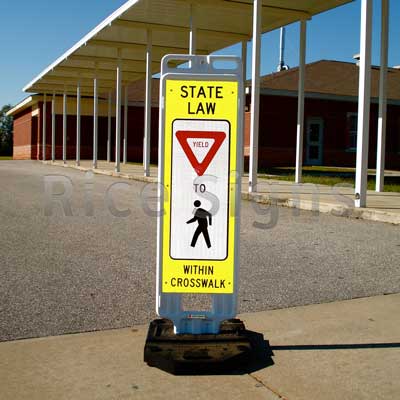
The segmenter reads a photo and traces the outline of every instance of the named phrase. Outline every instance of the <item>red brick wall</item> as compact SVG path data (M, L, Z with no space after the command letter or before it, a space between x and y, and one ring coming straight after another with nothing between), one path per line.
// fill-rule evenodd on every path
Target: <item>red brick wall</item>
M143 155L144 111L143 107L134 107L130 106L128 111L127 154L128 161L137 162L142 162ZM81 116L81 159L93 159L93 116ZM108 118L100 116L98 120L98 160L107 159L107 150ZM76 116L69 115L67 119L67 159L76 159ZM152 108L151 136L151 162L156 164L158 155L158 108ZM56 159L62 159L63 137L63 115L56 115L55 155ZM32 158L42 159L42 120L40 117L40 121L35 123L36 127L31 127L35 132L31 135L35 139L34 150ZM51 103L47 103L47 112L46 158L51 159L52 136L51 127ZM115 118L111 118L111 159L115 161ZM122 109L121 134L121 161L123 154L123 137L124 113ZM39 104L41 116L43 104Z
M141 107L129 107L128 118L128 136L127 157L129 161L142 162L143 156L144 123L144 109ZM159 112L158 108L153 108L151 118L151 137L150 141L151 145L151 162L156 164L158 156L158 122ZM122 119L121 135L123 139L123 117ZM123 141L121 139L121 152L122 150L122 145Z
M269 96L261 96L260 107L259 166L293 166L295 162L297 104L297 97ZM349 143L349 135L347 123L347 112L357 112L357 104L352 102L306 99L305 104L305 128L308 117L321 117L324 123L323 166L355 166L355 152L348 151ZM41 116L42 104L40 104L40 114L36 117L31 118L31 108L15 116L14 123L14 158L18 159L41 158L42 128ZM143 107L129 107L128 120L128 147L127 151L128 161L142 162L144 114ZM400 169L400 106L388 106L386 169ZM81 159L93 159L93 117L84 115L81 120ZM377 116L378 106L372 103L371 110L369 164L371 168L375 168L376 158ZM67 159L76 159L76 116L67 116ZM156 164L158 155L158 108L152 108L151 162ZM107 117L99 117L98 159L106 159L107 143ZM56 159L62 159L62 115L56 115ZM47 117L46 158L51 159L51 102L47 103ZM245 128L244 139L246 164L248 160L250 140L250 112L245 114ZM111 151L112 161L115 157L115 118L112 118ZM121 126L121 160L123 145L123 120ZM306 133L305 131L304 148L306 148ZM306 160L305 153L303 159Z
M261 96L260 103L259 148L259 167L282 166L295 166L297 113L297 97L271 96ZM347 124L347 112L357 112L357 103L340 101L305 99L305 124L303 161L306 160L305 153L307 138L306 132L307 118L314 117L321 117L324 123L323 142L323 165L330 166L355 166L356 152L348 150L349 146L349 132ZM400 169L400 106L388 106L386 162L386 169ZM372 103L370 117L369 168L375 168L376 161L378 105ZM246 113L245 138L245 146L249 146L250 138L250 113Z
M13 159L31 159L32 155L31 153L32 135L32 125L31 108L29 108L14 116L13 129Z

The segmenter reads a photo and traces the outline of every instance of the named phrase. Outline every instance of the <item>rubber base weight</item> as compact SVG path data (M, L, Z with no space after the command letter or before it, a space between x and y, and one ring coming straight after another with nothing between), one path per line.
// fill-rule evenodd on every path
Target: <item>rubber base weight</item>
M144 360L149 366L158 368L174 374L197 374L227 372L242 367L251 360L253 349L251 337L252 332L246 330L243 322L238 319L227 320L222 323L218 334L203 334L199 335L187 334L175 334L172 322L166 319L157 319L150 323L144 351Z

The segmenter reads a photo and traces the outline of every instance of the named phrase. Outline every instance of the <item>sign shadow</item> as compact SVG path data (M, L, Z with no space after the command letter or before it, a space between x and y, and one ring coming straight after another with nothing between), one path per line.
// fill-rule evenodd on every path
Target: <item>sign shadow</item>
M367 349L381 349L400 348L400 342L395 342L391 343L362 343L358 344L354 343L346 344L326 344L304 345L277 345L271 346L271 350L280 351L299 351L322 350L344 350Z

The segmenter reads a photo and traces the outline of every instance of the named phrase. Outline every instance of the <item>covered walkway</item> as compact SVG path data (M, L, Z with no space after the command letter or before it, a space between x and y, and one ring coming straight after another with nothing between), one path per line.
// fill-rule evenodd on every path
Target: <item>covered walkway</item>
M111 124L108 122L107 159L111 159L110 152L115 154L115 172L121 172L121 158L124 165L127 161L128 138L126 120L121 114L122 104L130 101L128 87L131 83L142 79L146 79L145 112L143 150L143 176L150 177L151 119L151 76L159 71L161 58L167 54L180 54L184 53L206 55L236 43L242 43L242 60L247 60L247 41L252 39L250 164L247 190L251 196L258 190L258 156L261 41L261 34L298 21L300 25L297 128L293 133L296 137L296 183L302 183L304 128L304 92L307 33L307 21L318 14L348 3L353 0L239 0L235 1L225 0L167 0L129 0L35 78L25 87L23 91L43 94L44 100L41 112L45 116L47 103L51 95L53 111L56 94L63 94L63 117L62 132L55 132L55 112L49 125L44 117L41 129L43 159L46 159L46 141L48 126L51 125L52 160L55 161L54 144L57 136L62 135L62 161L67 163L67 96L76 96L76 166L80 165L81 123L81 96L93 96L93 169L98 168L98 98L108 98L108 120L111 121L111 103L115 104L115 146L110 146ZM372 9L373 0L361 0L360 21L360 48L357 141L356 181L352 200L357 208L367 207L367 175L371 86ZM389 0L381 0L381 48L376 192L382 192L385 163L385 140L386 122ZM246 62L242 66L246 71Z

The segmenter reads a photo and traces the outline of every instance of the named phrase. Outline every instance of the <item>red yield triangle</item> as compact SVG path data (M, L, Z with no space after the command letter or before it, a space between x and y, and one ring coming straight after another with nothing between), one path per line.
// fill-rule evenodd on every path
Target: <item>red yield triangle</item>
M226 137L226 133L219 131L177 131L176 136L191 164L198 176L202 176L205 172L221 146ZM189 137L191 139L214 139L214 142L207 154L201 163L197 159L195 155L189 145L188 141Z

